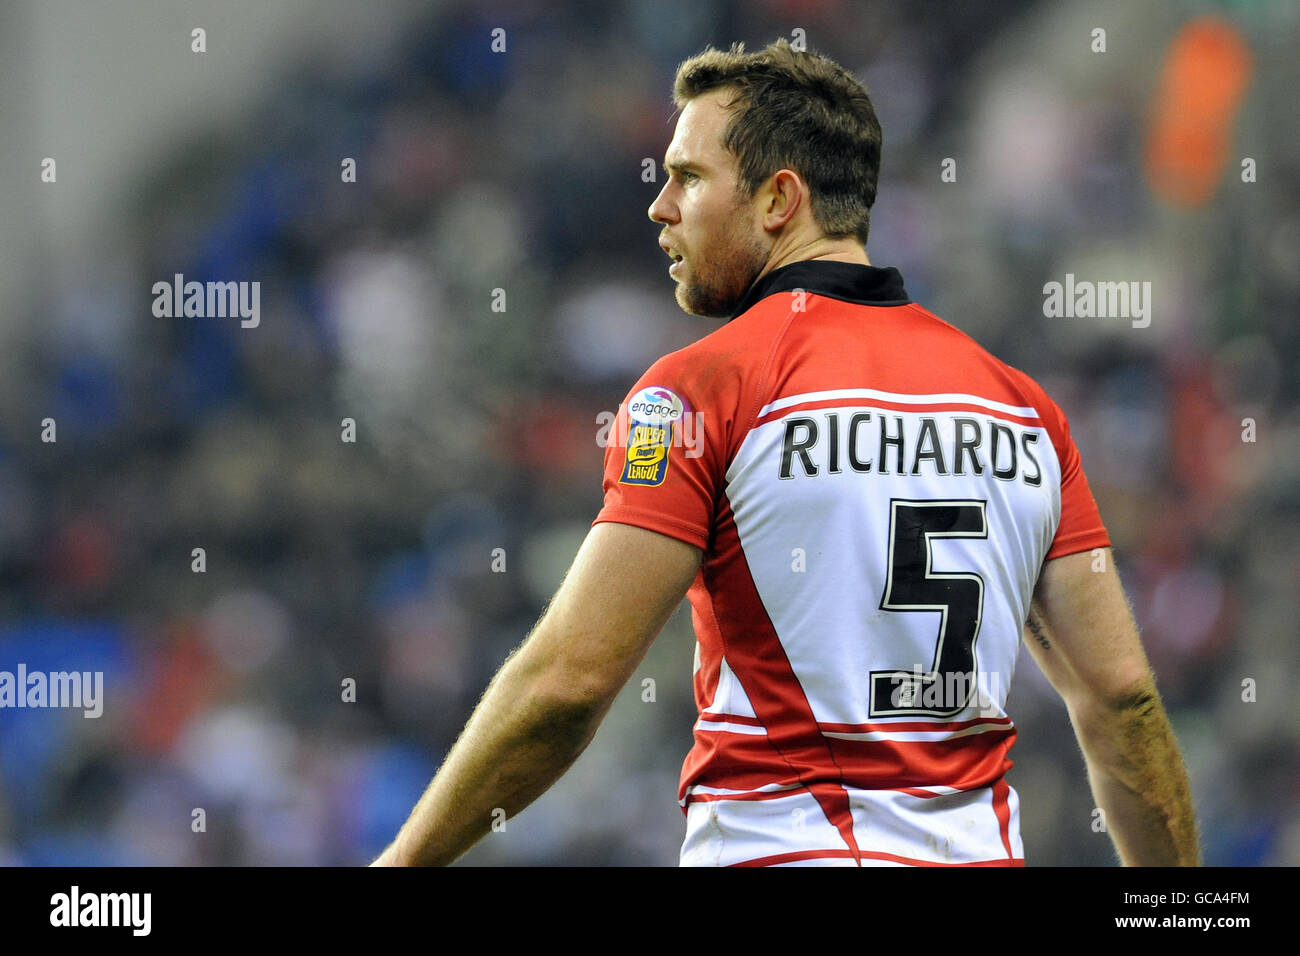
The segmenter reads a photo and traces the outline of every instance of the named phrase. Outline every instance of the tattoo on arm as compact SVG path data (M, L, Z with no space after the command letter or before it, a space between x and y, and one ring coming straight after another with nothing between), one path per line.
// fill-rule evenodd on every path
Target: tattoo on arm
M1035 639L1044 650L1050 650L1051 645L1045 633L1044 625L1040 618L1032 610L1027 620L1027 624Z

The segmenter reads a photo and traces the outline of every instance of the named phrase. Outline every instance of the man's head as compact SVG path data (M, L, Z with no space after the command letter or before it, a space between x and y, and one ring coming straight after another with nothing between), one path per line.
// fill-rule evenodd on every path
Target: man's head
M755 278L787 262L866 245L870 209L875 199L881 142L880 128L866 90L847 70L817 54L796 51L784 39L749 55L739 43L726 52L710 48L680 64L674 84L674 102L683 110L664 160L668 181L648 211L650 218L664 227L660 242L679 262L673 268L679 305L689 313L720 317L730 315Z

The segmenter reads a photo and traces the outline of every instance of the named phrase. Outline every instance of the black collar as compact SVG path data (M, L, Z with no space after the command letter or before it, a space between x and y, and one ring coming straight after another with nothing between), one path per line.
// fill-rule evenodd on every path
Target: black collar
M894 267L877 267L831 260L801 260L775 269L754 282L735 309L729 320L738 317L770 294L798 289L852 303L877 306L891 306L904 305L910 303L900 272Z

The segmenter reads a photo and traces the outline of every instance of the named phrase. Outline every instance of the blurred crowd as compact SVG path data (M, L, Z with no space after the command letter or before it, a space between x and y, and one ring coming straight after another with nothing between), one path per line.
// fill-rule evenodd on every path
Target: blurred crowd
M616 3L445 4L411 22L382 62L307 62L289 68L239 124L169 152L125 189L114 257L89 274L58 274L21 357L27 373L0 435L0 669L103 670L105 711L0 711L0 862L12 864L361 864L393 837L498 666L539 615L601 503L598 422L651 362L715 327L678 311L646 209L662 184L643 180L643 159L659 163L672 132L671 78L677 62L709 43L760 46L795 29L866 82L884 128L884 160L868 251L874 264L898 266L913 298L1040 380L1067 413L1191 773L1208 864L1300 864L1300 709L1295 695L1300 578L1300 379L1288 371L1300 357L1300 127L1275 120L1288 112L1298 22L1279 4L1224 5L1255 57L1255 70L1231 132L1232 154L1211 198L1196 207L1168 203L1153 191L1142 160L1163 51L1199 7L1159 4L626 0ZM555 789L464 858L479 864L675 864L683 826L675 785L693 722L689 617L673 618L586 754ZM1030 864L1111 863L1063 705L1023 655L1007 708L1020 728L1012 772ZM1065 277L1153 281L1153 323L1044 316L1042 285ZM150 287L178 273L196 281L260 280L262 322L253 330L232 319L153 317ZM1092 52L1088 32L1104 12L1111 48ZM1258 160L1258 182L1241 182L1239 156ZM32 422L55 421L58 441L40 442ZM491 50L494 27L506 29L506 51Z

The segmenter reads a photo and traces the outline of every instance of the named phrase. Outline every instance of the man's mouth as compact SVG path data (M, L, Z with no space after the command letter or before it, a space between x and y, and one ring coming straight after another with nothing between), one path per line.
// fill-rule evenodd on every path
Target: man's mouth
M661 237L659 244L663 250L673 261L669 269L670 275L675 275L683 263L684 257L673 248L666 240Z

